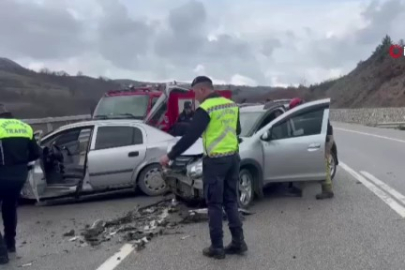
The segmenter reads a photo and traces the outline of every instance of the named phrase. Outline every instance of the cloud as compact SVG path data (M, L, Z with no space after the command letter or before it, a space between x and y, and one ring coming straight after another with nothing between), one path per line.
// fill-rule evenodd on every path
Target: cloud
M103 14L100 19L98 30L99 35L97 41L97 45L100 53L116 67L130 69L139 67L143 57L147 52L153 36L154 27L141 20L132 19L130 16L126 7L117 3L115 0L100 0L100 2Z
M66 9L53 5L36 4L35 2L23 2L11 0L0 0L0 35L2 38L0 44L0 53L7 57L16 57L29 56L35 59L52 59L56 58L61 59L67 58L75 55L83 51L87 45L82 35L82 31L84 27L83 23L74 19L73 15Z
M153 81L171 80L190 81L197 75L210 75L216 82L255 85L286 85L317 82L347 73L361 60L369 56L385 34L390 34L395 41L404 38L400 25L405 19L405 0L372 1L354 0L327 1L313 0L304 2L296 0L287 1L237 0L178 0L174 1L154 0L145 1L119 0L0 0L0 34L3 38L0 44L0 56L8 57L24 65L36 68L46 66L51 69L64 70L71 74L81 71L90 75Z

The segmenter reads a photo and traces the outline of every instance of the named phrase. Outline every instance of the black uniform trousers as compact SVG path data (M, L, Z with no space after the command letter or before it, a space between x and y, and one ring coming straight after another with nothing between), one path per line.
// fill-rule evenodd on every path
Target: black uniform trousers
M28 170L27 165L20 165L14 166L0 167L0 200L1 206L2 216L4 227L4 240L11 245L15 244L16 231L17 225L17 205L20 194L23 187L26 181L28 174ZM1 239L1 232L0 237Z
M213 248L223 248L223 230L222 226L223 218L223 209L225 210L228 220L233 242L237 243L243 240L243 235L242 222L238 210L238 188L240 159L239 154L235 154L235 155L223 157L215 158L204 157L203 162L203 177L204 193L208 208L209 222L209 226L211 242Z

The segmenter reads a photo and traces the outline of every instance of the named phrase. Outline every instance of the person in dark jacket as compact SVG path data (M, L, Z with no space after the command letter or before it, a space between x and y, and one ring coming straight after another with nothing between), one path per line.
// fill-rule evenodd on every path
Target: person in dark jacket
M204 149L203 168L203 187L208 209L211 246L203 249L204 256L220 259L224 259L226 254L244 254L248 249L244 236L243 225L238 210L238 188L240 161L238 136L241 132L239 108L234 102L221 96L214 91L212 80L205 76L199 76L194 79L191 85L196 94L196 99L201 103L198 108L187 132L173 147L169 153L160 159L161 166L166 166L170 161L174 160L191 146L202 136ZM223 209L226 213L232 238L231 244L224 247L223 242Z
M2 205L2 217L4 225L4 240L0 232L0 264L7 264L9 260L8 253L12 253L16 252L15 242L17 223L17 204L19 196L28 176L28 163L37 159L40 157L40 148L35 140L32 128L27 124L14 118L13 116L4 106L0 105L0 201Z
M186 101L184 104L184 108L183 112L179 115L177 123L190 123L193 119L194 115L194 111L193 111L191 102L190 101Z
M182 113L178 116L177 122L173 125L169 131L169 133L173 136L183 136L187 131L194 116L194 112L192 108L192 105L190 101L186 101L184 104L184 109Z

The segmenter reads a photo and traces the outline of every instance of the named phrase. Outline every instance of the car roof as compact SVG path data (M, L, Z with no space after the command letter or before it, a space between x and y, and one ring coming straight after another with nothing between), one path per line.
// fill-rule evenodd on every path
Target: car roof
M130 119L108 119L98 120L94 119L96 120L91 120L79 122L74 123L65 125L64 125L56 130L63 130L67 129L83 127L85 126L100 125L106 126L121 125L141 124L145 125L142 120Z
M256 105L243 107L240 108L240 112L244 113L255 112L260 112L264 113L264 112L272 110L278 108L284 108L285 110L287 109L284 104L279 103L271 106L267 106L267 104L260 105Z
M266 110L265 111L264 106L263 104L261 105L257 105L245 106L240 108L240 112L265 112Z

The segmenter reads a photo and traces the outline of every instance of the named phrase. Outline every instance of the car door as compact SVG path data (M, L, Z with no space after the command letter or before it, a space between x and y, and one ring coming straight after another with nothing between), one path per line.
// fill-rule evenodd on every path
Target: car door
M325 159L325 143L326 139L327 125L329 118L329 109L330 99L323 99L325 100L316 101L300 106L282 115L266 126L264 131L269 130L269 140L261 140L264 156L264 176L265 180L270 182L289 181L301 181L322 180L326 178Z
M39 202L41 197L43 194L45 190L47 185L43 170L41 164L41 160L37 160L28 164L32 166L32 168L28 173L27 181L26 184L22 190L21 194L23 198L27 198L30 199L34 198Z
M74 192L76 186L84 175L85 166L84 162L90 137L94 126L85 126L81 127L78 127L66 129L52 133L42 139L39 143L40 147L44 149L47 148L51 150L53 146L57 146L60 150L64 158L63 163L65 179L54 170L48 167L48 171L45 170L46 166L43 159L45 157L45 153L41 159L31 162L32 168L29 172L27 181L30 185L33 192L34 197L38 200L42 198L58 196Z
M90 184L94 189L115 188L130 186L133 184L132 178L133 172L145 158L146 148L144 131L139 127L135 125L114 125L112 126L98 126L96 132L88 157L88 164Z

